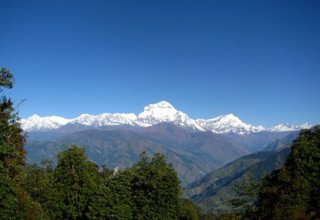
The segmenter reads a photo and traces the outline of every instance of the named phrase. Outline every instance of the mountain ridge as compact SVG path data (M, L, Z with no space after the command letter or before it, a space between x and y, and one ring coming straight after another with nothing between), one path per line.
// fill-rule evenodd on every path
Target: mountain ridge
M96 128L99 127L125 126L134 127L149 127L161 123L171 123L186 128L197 131L209 131L215 133L234 133L242 135L250 133L256 133L264 131L280 132L293 131L312 127L308 124L296 125L280 124L268 129L261 126L256 126L242 122L238 117L233 114L223 115L210 119L192 119L185 113L176 109L168 102L164 101L159 102L154 104L150 104L144 107L144 111L137 115L133 113L103 113L96 115L82 114L78 117L71 119L67 119L57 116L51 116L41 117L35 114L26 119L22 119L21 122L22 128L26 131L45 131L58 129L64 126L80 126Z

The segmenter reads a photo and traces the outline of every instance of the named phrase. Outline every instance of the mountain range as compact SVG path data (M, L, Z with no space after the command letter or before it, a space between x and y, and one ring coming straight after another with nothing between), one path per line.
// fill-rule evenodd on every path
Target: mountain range
M28 163L39 163L43 160L53 159L56 154L65 148L65 145L76 144L85 148L90 159L100 165L104 164L110 168L126 168L138 161L140 152L145 151L151 155L157 152L163 153L171 164L172 163L179 176L182 183L186 186L214 170L219 168L243 156L263 150L272 150L282 144L280 140L294 133L303 128L310 127L306 124L300 126L278 125L273 128L269 129L244 123L237 117L232 114L220 116L212 119L193 119L181 111L177 110L168 102L163 101L144 107L144 111L138 115L133 114L117 113L113 114L107 113L96 115L83 114L74 119L66 119L58 116L42 117L35 115L27 119L21 119L22 128L27 132L27 141L26 146Z
M80 130L94 128L116 127L129 128L138 128L149 127L161 123L172 123L178 126L196 131L209 131L215 133L234 133L244 135L242 134L256 133L265 131L274 132L282 132L293 131L311 127L309 124L297 125L279 124L269 129L262 126L256 126L242 122L239 118L232 114L223 115L210 119L192 119L185 113L176 109L169 103L165 101L160 101L160 102L148 105L144 107L144 111L137 115L133 113L117 113L113 114L109 113L104 113L97 115L83 114L76 118L72 119L66 119L62 117L55 116L41 117L36 114L26 119L21 119L22 128L26 131L30 132L54 130L68 128L67 130Z

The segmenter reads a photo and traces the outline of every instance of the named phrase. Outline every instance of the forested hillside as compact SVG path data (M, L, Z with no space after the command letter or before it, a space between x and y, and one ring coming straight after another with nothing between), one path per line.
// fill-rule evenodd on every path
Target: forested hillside
M316 126L309 130L303 130L293 144L291 152L285 165L280 169L275 171L264 179L263 184L258 196L257 209L255 213L255 218L266 219L320 219L320 201L319 203L320 194L320 126Z
M260 181L265 175L269 174L274 170L280 168L285 162L290 152L290 147L279 152L259 152L242 157L234 161L219 169L213 171L188 186L185 192L186 196L191 199L202 208L207 211L217 213L215 214L228 213L234 209L233 205L231 201L238 197L238 191L240 186L246 185L254 181Z

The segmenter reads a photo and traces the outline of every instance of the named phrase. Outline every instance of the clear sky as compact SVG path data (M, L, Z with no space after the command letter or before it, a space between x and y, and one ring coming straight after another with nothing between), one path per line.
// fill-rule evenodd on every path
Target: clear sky
M105 112L142 112L145 105L163 100L168 101L193 118L211 118L223 114L233 113L246 122L267 127L282 122L297 124L307 122L313 124L320 123L320 1L303 0L233 1L140 0L80 1L50 1L46 0L32 1L1 0L0 25L0 65L8 68L15 74L16 88L8 94L17 102L26 99L19 107L20 117L27 117L35 113L42 116L55 115L71 118L83 113L95 114Z

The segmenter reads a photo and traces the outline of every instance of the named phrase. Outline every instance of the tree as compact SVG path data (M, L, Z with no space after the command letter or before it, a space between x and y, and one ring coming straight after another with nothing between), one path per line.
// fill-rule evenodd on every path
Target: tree
M164 156L160 154L155 154L152 159L147 157L146 153L142 153L139 162L133 166L131 170L133 175L131 185L132 189L133 211L133 215L135 219L177 219L180 207L180 199L181 191L180 182L171 164L167 164Z
M316 126L309 130L303 130L293 144L291 153L285 165L280 169L275 171L265 179L261 191L260 191L257 205L258 209L255 214L256 218L263 219L287 219L310 218L320 218L320 204L319 200L320 196L320 142L320 126Z
M103 173L99 175L100 177L99 183L96 188L93 195L90 199L88 206L88 210L87 215L88 219L132 219L131 180L131 176L130 171L126 170L124 171L120 171L116 174L107 176Z
M53 172L53 193L51 196L51 202L54 206L52 207L51 214L54 218L65 219L84 219L88 204L88 200L93 193L96 181L98 169L97 165L89 161L85 153L84 149L80 148L75 145L72 145L66 150L58 154L58 160L57 165Z
M25 137L19 123L19 119L13 106L13 102L3 94L4 88L11 89L14 84L14 79L12 74L7 68L0 68L0 91L1 95L0 102L0 216L5 219L10 219L18 216L19 206L19 202L23 196L23 193L19 192L19 179L20 179L25 161L25 151L24 149Z
M181 207L179 217L180 220L199 220L201 215L200 210L200 208L196 206L193 202L187 199L181 199Z
M256 204L259 191L261 187L261 180L255 180L252 174L250 173L247 178L246 182L244 183L239 183L235 185L234 190L236 195L229 201L231 204L233 208L232 210L233 214L241 216L244 218L249 218L256 210Z
M52 182L53 178L52 173L52 166L43 164L40 166L35 164L31 165L25 165L24 177L22 181L23 191L26 192L27 200L23 202L27 203L29 202L34 207L30 207L31 211L30 213L26 213L27 217L24 219L49 219L49 212L46 210L49 210L51 205L52 189ZM31 215L34 218L30 218Z

